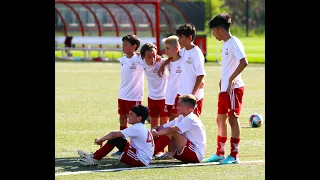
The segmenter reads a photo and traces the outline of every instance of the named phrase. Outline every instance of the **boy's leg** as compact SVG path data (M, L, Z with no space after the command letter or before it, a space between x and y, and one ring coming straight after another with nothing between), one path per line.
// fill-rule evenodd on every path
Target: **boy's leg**
M97 160L100 160L105 156L111 151L112 151L115 146L119 149L120 153L121 151L122 153L125 147L128 142L127 140L121 137L116 138L111 140L108 140L106 144L99 149L93 154L94 156L93 158Z
M202 112L202 110L203 98L199 100L198 100L195 108L193 112L195 114L196 114L199 118Z
M118 110L119 118L120 126L120 130L122 130L128 127L127 124L126 106L126 101L121 99L118 99Z
M203 159L202 162L218 162L225 159L225 155L224 157L225 151L225 146L227 139L227 128L228 108L230 105L230 99L228 93L224 92L220 92L218 98L218 109L216 121L218 127L217 146L216 151L213 155L208 158Z
M240 114L242 105L242 101L244 89L244 87L239 87L241 88L235 88L230 94L230 107L231 111L228 113L229 117L229 122L231 129L230 148L230 155L223 161L219 163L223 164L227 164L238 163L239 161L238 154L241 130L239 119Z
M171 139L170 133L169 135L164 135L157 137L159 138L154 138L154 144L155 146L154 151L154 155L155 155L162 151L169 143Z
M190 163L198 163L200 162L198 158L194 149L194 145L183 135L180 134L176 132L173 132L172 134L172 138L173 138L177 149L176 150L173 154L173 157L183 162Z

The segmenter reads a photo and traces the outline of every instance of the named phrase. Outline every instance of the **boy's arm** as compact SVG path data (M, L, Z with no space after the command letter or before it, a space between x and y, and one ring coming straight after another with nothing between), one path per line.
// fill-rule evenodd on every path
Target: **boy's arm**
M165 69L165 66L169 64L172 59L170 56L167 60L162 63L158 71L158 76L161 77L162 77L163 73Z
M176 126L170 126L172 127L163 128L158 131L154 132L153 130L154 133L153 134L152 132L153 136L157 136L166 135L170 133L175 132L181 130Z
M239 65L238 66L232 75L230 76L229 81L228 87L226 92L229 92L231 90L231 86L233 83L234 78L238 76L248 64L247 60L245 59L247 58L242 58L240 61Z
M193 89L192 94L195 95L201 84L203 80L204 76L205 75L201 75L197 76L195 84Z
M103 137L101 138L96 138L95 140L95 144L101 145L101 143L107 140L109 140L114 139L119 137L123 137L123 134L119 131L115 131L117 132L111 132Z

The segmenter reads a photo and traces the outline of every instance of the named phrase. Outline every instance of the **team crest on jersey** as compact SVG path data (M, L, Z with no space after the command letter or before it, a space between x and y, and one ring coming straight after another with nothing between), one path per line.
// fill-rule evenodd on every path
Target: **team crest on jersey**
M229 48L226 48L225 55L228 55L229 54L228 49Z
M187 64L191 64L192 62L191 58L189 56L186 61Z
M178 66L176 70L176 73L181 73L181 71L182 71L180 66Z
M164 112L168 112L167 107L166 109L165 107Z
M130 69L136 69L136 64L134 63L132 63L132 66L131 64Z
M156 67L151 71L154 73L158 73L158 68Z

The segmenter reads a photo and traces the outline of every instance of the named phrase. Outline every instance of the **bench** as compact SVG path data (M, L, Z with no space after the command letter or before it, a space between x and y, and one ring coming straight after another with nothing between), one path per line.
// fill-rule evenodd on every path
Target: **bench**
M91 59L90 52L91 51L98 51L99 53L99 57L104 57L105 50L106 51L118 51L122 52L122 37L111 37L89 36L56 36L55 39L55 43L56 45L55 50L57 51L61 51L62 53L62 57L65 58L71 56L70 51L73 50L79 50L84 52L84 59ZM151 37L143 37L141 38L140 39L140 49L143 44L150 42L155 43L156 39ZM114 47L90 47L93 45L99 45L116 46ZM80 45L82 46L83 44L88 46L86 47L77 47L74 45ZM64 47L58 47L59 44L64 44ZM88 57L87 55L88 52Z

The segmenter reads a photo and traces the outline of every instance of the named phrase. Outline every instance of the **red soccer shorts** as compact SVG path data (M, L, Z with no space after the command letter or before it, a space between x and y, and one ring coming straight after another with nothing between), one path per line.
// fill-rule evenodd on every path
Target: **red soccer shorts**
M129 166L134 167L138 167L147 166L141 162L138 158L136 154L136 149L130 146L130 144L127 140L127 143L124 149L124 151L120 156L119 158L120 162L121 162Z
M148 101L149 115L151 117L159 117L157 116L163 117L167 117L167 112L165 112L165 99L157 100L153 100L148 97Z
M229 117L232 113L233 114L237 117L240 115L240 111L241 111L243 95L244 91L244 87L239 87L241 88L235 88L230 94L226 92L221 92L219 93L218 102L218 114L228 114Z
M198 158L194 149L194 145L190 142L192 141L187 140L187 142L185 146L182 151L183 152L178 153L177 149L174 153L173 157L183 162L190 163L198 163L200 162Z
M128 101L120 99L118 99L118 114L128 115L129 113L129 112L133 106L141 104L141 101Z

